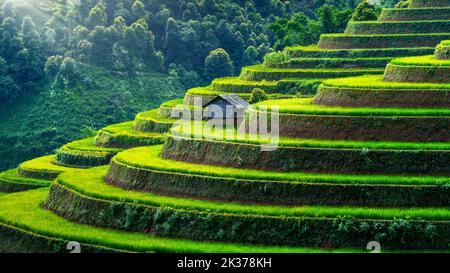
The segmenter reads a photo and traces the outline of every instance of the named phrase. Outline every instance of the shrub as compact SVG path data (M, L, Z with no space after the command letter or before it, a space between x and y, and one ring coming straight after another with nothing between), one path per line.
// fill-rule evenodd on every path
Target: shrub
M400 1L399 3L397 3L395 7L398 8L409 8L411 6L411 2L413 1L410 0L404 0Z
M217 78L229 76L233 75L234 70L234 66L232 62L228 53L222 48L218 48L218 49L211 51L209 55L205 60L205 64L204 71L205 77L211 80Z
M284 52L278 51L277 52L273 52L268 54L264 57L264 64L267 65L277 64L282 63L289 60L289 56Z
M355 10L355 11L352 16L352 20L355 21L372 21L377 20L381 12L381 8L373 4L369 3L369 1L368 0L364 0L359 4Z
M261 89L258 88L254 88L251 95L249 102L250 103L252 104L267 100L268 98L268 97L265 91Z

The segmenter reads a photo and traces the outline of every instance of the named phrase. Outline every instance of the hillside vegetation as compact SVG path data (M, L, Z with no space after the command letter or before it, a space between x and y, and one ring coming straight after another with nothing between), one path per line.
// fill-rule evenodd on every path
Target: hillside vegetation
M165 100L182 96L184 89L203 84L217 77L237 75L243 66L261 62L266 54L286 45L308 45L318 41L321 32L342 32L357 2L353 1L321 1L236 1L214 0L193 1L177 0L118 0L110 1L92 0L77 2L63 0L29 1L0 1L0 121L2 125L0 132L0 170L15 167L19 162L40 155L47 154L68 141L93 134L96 130L109 123L115 123L129 119L138 112L158 105ZM289 21L295 32L291 33L283 26Z

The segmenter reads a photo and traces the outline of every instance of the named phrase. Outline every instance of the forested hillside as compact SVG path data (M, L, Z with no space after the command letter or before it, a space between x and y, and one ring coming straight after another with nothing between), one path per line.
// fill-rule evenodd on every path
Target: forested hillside
M0 16L0 91L0 169L10 168L27 159L50 153L62 144L74 139L91 135L98 129L108 124L130 119L138 112L158 106L163 101L182 96L186 88L206 84L213 78L239 74L241 67L261 62L264 55L274 50L279 50L288 45L307 45L316 43L321 33L342 32L359 0L300 1L267 0L263 1L187 0L100 0L72 1L65 0L45 1L1 1ZM217 70L215 64L216 60L227 69Z

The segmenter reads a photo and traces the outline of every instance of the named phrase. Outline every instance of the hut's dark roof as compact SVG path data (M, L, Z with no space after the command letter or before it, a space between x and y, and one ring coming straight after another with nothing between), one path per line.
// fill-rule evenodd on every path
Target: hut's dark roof
M211 101L202 106L205 107L215 103L217 100L222 99L226 101L232 105L238 106L239 105L246 107L249 107L250 105L248 102L235 94L230 94L226 95L220 95L215 98Z

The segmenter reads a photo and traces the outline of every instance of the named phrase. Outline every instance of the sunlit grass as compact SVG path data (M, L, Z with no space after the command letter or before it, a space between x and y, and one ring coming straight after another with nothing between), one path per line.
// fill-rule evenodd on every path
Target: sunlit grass
M121 250L136 252L164 252L213 253L238 252L238 253L269 252L279 253L284 252L330 252L333 250L325 250L310 248L282 247L270 246L259 246L219 243L201 242L186 240L155 237L149 234L102 229L86 225L78 224L64 219L41 207L47 196L49 190L35 190L24 193L13 194L0 198L0 222L12 227L42 236L70 241L76 241L80 243ZM333 252L356 252L357 250L342 249Z
M387 150L450 150L450 142L404 142L382 141L361 141L339 140L306 139L296 138L292 138L273 136L269 134L251 134L243 132L239 132L233 127L226 127L222 125L215 125L202 121L182 121L176 126L172 128L170 132L172 136L190 139L204 140L225 141L232 143L241 143L255 145L264 145L272 143L272 145L274 140L278 146L283 147L338 149L345 149L378 150L382 149Z
M333 87L349 88L366 89L375 89L398 90L441 90L450 91L450 84L444 83L417 83L395 82L389 82L383 81L383 76L377 75L365 75L367 76L352 77L336 79L325 80L323 84L324 86Z
M44 172L51 173L59 173L67 171L74 170L75 168L66 167L54 164L55 156L56 155L49 155L51 156L38 157L40 158L33 159L25 162L20 165L20 169L26 170L29 171Z
M425 66L446 67L450 67L450 60L443 60L435 59L433 55L427 55L429 56L408 57L404 58L394 59L391 63L395 65L408 66Z
M86 196L98 199L139 204L158 207L168 207L176 209L184 209L198 211L206 211L214 213L218 213L290 217L303 217L334 218L343 216L352 217L356 217L362 219L386 219L407 218L441 220L450 220L450 210L443 208L409 208L405 209L393 208L340 207L312 206L296 206L250 205L183 198L163 196L145 192L132 191L119 188L106 184L103 179L107 169L105 167L67 173L60 175L55 182Z
M379 72L383 73L384 69L374 68L343 68L339 69L331 68L268 68L262 65L253 65L255 66L244 67L242 70L252 72L276 72L297 73L295 72L304 73L331 73L354 72L359 72L363 73L365 72L370 73Z
M95 138L88 138L86 139L78 140L67 144L62 147L63 150L67 150L87 152L100 153L116 153L123 150L123 149L112 148L108 148L100 147L95 145Z
M348 107L335 107L312 104L313 99L303 99L298 99L270 100L259 103L255 105L257 108L269 111L274 107L278 107L279 113L296 114L321 115L357 116L419 116L423 117L430 116L446 116L450 118L450 109L448 108L437 109L415 108L370 108L366 107L362 108Z
M137 114L136 119L137 120L144 120L151 121L155 123L168 124L173 124L176 120L170 118L166 118L159 115L159 109L154 109L149 111L148 111Z
M238 179L265 181L300 183L326 183L349 184L386 184L409 185L445 185L450 184L450 177L415 176L385 175L355 175L314 173L294 172L278 172L215 166L202 164L195 164L172 160L168 159L164 159L159 156L163 146L155 146L153 147L137 148L132 150L128 150L117 155L113 160L118 163L140 168L157 171L193 175Z
M21 184L26 185L47 186L50 184L49 181L38 179L29 178L21 177L17 175L17 169L18 168L5 171L1 173L0 174L0 183Z
M165 135L163 134L151 132L145 132L137 131L133 129L133 121L129 121L129 122L120 123L120 124L111 125L100 130L101 131L107 132L115 136L116 137L120 137L141 138L164 138ZM118 150L119 149L107 148L112 151Z

